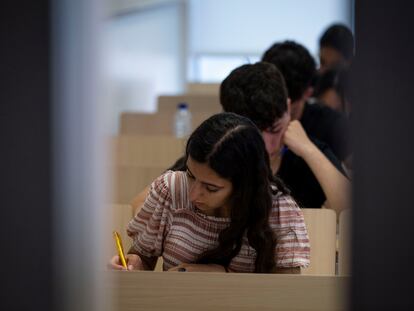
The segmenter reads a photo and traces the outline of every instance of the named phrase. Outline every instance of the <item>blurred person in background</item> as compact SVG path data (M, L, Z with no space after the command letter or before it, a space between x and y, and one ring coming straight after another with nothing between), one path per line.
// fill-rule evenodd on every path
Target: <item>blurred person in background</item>
M320 72L322 73L328 69L333 68L339 66L346 67L350 65L354 56L354 40L353 35L350 29L346 26L342 24L333 24L325 30L320 38L319 43Z
M314 89L312 83L316 73L316 64L313 58L307 49L302 45L293 41L276 42L266 51L262 57L262 61L268 62L274 64L281 72L286 83L289 97L291 101L291 119L299 121L308 135L324 143L326 143L340 161L345 161L351 152L349 144L349 122L345 115L326 106L320 103L311 102Z
M351 106L348 98L346 95L346 91L348 87L349 72L348 69L336 67L327 70L322 74L320 76L315 86L314 92L313 96L319 100L320 102L334 110L341 112L348 116L350 115L351 111Z

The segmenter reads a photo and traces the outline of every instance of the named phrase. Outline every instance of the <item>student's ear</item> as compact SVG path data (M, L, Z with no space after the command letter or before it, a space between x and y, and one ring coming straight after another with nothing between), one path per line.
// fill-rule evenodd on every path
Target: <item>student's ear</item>
M313 95L314 89L314 88L310 86L305 90L303 98L305 99L305 101L310 97Z
M287 101L287 112L290 117L291 114L291 100L288 96Z

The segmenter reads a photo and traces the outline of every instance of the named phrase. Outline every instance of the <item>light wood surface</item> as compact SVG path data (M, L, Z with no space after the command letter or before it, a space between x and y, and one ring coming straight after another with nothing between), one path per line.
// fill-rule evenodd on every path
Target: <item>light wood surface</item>
M220 84L218 83L188 83L187 86L187 92L190 94L209 94L219 96Z
M135 196L141 192L145 187L149 185L159 176L166 170L167 166L149 167L140 167L116 166L114 174L114 183L113 187L114 191L114 195L113 202L125 204L131 203Z
M143 166L148 167L169 166L171 163L184 154L186 143L186 139L180 139L170 136L144 136L139 135L135 136L120 136L112 138L111 142L115 152L115 160L117 164L125 166Z
M113 177L113 198L112 202L118 203L129 204L137 194L143 190L148 185L157 177L159 176L179 158L184 155L185 145L185 140L176 138L169 136L121 136L112 139L111 144L113 155L113 163L111 168Z
M171 96L158 96L158 113L173 113L176 111L178 103L187 103L189 107L190 113L207 113L210 115L217 113L222 112L222 108L220 104L218 94L214 95L200 94L183 94L185 95Z
M301 270L303 275L335 275L336 245L336 214L333 210L327 209L302 209L309 236L311 249L310 258L311 263L309 267Z
M132 112L125 112L121 114L120 130L119 131L120 135L167 135L174 136L174 115L175 111L167 112L151 114ZM192 112L191 120L192 122L192 131L213 114L212 112Z
M339 228L338 263L338 275L350 275L351 273L351 227L351 210L347 209L342 211L339 218Z
M217 273L125 272L111 271L107 273L106 289L113 298L113 310L121 311L144 310L163 310L176 311L195 310L199 311L210 310L224 310L228 311L253 310L316 311L333 311L346 310L346 304L347 290L349 279L345 277L259 274Z

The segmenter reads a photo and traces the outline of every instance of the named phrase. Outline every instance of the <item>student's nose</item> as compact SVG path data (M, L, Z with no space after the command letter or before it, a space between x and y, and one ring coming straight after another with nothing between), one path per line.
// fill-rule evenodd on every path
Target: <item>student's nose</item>
M193 181L190 187L189 196L191 202L193 202L197 200L201 195L201 190L202 192L201 185L201 184L196 181Z

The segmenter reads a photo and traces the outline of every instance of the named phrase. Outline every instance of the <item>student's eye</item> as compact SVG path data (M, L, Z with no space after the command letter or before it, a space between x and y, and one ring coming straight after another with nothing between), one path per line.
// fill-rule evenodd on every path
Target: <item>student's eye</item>
M214 193L218 191L219 189L214 187L208 186L206 186L206 190L211 193Z
M281 128L269 127L271 128L266 129L265 131L271 134L277 134L281 132Z
M190 179L195 179L195 178L187 169L186 174Z

